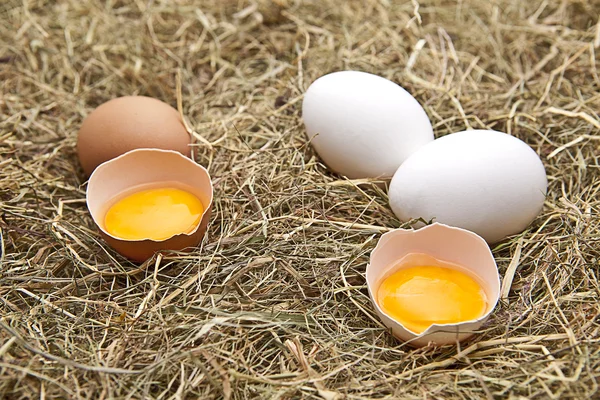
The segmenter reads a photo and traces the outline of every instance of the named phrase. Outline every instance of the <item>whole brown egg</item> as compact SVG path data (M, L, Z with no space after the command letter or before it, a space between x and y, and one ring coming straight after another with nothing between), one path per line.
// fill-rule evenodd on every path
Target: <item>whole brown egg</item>
M150 148L176 151L188 157L191 155L191 139L182 122L179 113L171 106L159 100L143 96L126 96L113 99L97 107L83 122L78 134L77 149L79 159L82 167L88 177L97 166L131 150L142 148Z

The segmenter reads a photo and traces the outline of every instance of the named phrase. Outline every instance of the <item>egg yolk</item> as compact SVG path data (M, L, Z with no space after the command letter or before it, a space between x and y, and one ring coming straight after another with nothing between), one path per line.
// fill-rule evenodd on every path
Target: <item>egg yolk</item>
M155 188L139 191L128 195L114 203L108 210L105 217L105 228L108 233L119 238L129 240L142 240L146 239L159 240L165 240L177 234L188 233L194 230L200 221L203 211L203 206L200 200L194 195L186 191L175 188Z
M377 292L378 303L385 313L414 333L420 334L433 324L448 324L462 322L479 318L484 314L487 306L485 293L479 284L471 277L463 272L451 268L435 266L415 266L400 269L383 280Z

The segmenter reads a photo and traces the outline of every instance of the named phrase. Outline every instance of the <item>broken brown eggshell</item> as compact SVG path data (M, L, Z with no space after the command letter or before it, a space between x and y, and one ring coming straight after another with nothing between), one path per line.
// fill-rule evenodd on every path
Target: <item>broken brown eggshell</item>
M176 151L155 149L136 149L103 163L96 168L89 179L86 196L86 200L89 211L103 238L109 245L122 255L136 262L142 262L153 256L156 252L166 250L178 251L195 247L201 242L210 218L213 199L213 188L210 176L206 169L187 157ZM105 215L115 198L137 187L142 187L161 183L166 183L181 187L198 197L204 208L202 216L196 228L190 232L175 235L167 239L158 241L149 239L139 240L127 240L116 237L108 233L105 229L104 223Z
M473 335L489 317L498 302L500 294L500 278L495 260L486 241L475 233L462 229L438 223L434 223L419 229L396 229L381 236L376 247L372 252L366 271L366 279L370 297L377 313L384 325L389 328L394 336L414 347L453 344L466 339ZM478 319L448 324L434 324L420 334L411 331L383 311L377 301L377 292L382 281L388 276L404 265L433 265L431 264L462 270L477 278L487 296L487 311Z

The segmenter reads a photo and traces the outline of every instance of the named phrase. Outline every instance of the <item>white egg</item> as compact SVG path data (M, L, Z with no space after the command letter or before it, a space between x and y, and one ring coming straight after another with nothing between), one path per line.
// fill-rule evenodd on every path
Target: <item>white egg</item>
M390 205L397 216L405 222L413 218L421 218L427 221L434 219L438 222L466 229L478 234L491 244L511 235L521 232L532 222L542 209L547 189L547 180L544 167L538 155L525 143L517 138L500 132L485 130L471 130L448 135L423 146L401 165L392 179L389 190Z
M432 126L423 108L406 90L389 80L372 74L355 71L342 71L326 75L313 82L305 94L302 107L303 117L309 140L325 164L334 171L349 178L360 178L391 177L404 160L423 145L433 140Z

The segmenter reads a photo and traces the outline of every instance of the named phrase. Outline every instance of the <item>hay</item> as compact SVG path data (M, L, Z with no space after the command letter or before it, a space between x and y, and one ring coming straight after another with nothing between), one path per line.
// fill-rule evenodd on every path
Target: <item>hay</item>
M274 0L148 1L4 0L0 6L0 221L2 253L0 271L0 398L265 398L384 398L429 399L598 397L600 371L598 266L600 253L599 98L600 4L597 0L533 1L326 1ZM352 68L378 74L402 84L425 106L438 136L471 127L504 130L524 140L542 156L549 178L549 193L543 212L526 232L494 247L506 295L485 327L473 339L458 346L414 350L393 339L380 324L368 299L364 276L368 256L381 232L399 225L378 182L346 180L327 171L306 141L300 115L302 94L313 80L329 71ZM177 75L181 76L182 109L196 133L197 161L209 168L215 183L214 216L203 244L191 254L163 254L140 267L127 262L101 241L84 204L85 184L74 150L77 130L86 114L104 101L120 95L143 94L177 105Z

